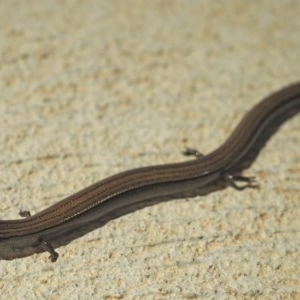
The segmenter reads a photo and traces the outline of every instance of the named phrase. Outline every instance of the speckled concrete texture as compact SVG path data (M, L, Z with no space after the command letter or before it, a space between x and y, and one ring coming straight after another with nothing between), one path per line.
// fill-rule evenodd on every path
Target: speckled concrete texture
M32 214L105 177L135 167L186 160L181 153L185 146L197 147L202 153L207 153L220 145L249 108L271 92L300 79L299 65L300 49L300 1L263 1L129 0L46 1L33 0L21 1L1 0L0 5L0 158L1 219L16 219L20 209L30 210ZM11 261L0 261L0 299L270 299L300 299L300 151L300 115L285 124L271 139L247 174L256 176L261 185L260 190L235 191L229 188L206 196L172 201L143 209L115 220L58 250L60 256L56 264L49 263L46 253Z

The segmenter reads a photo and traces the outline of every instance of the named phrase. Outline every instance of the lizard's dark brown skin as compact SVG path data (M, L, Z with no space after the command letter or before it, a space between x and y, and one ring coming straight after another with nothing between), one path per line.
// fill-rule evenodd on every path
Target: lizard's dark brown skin
M14 259L45 251L49 251L51 261L56 261L58 255L54 249L66 244L115 218L143 207L163 201L189 196L204 195L211 192L225 188L229 185L239 190L249 187L256 187L255 179L241 176L242 170L249 167L272 134L278 129L283 122L300 111L300 82L286 87L268 96L250 110L241 121L233 132L221 146L207 155L198 155L196 151L190 150L186 154L194 154L196 159L178 163L144 167L122 172L98 182L64 199L32 216L28 215L23 219L0 221L0 259ZM236 184L242 180L243 185Z

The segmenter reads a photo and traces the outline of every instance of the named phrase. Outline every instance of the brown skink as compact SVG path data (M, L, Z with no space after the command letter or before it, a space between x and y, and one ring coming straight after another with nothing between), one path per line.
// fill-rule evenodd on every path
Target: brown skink
M56 261L58 254L54 249L69 242L91 230L95 229L116 217L144 206L154 200L158 202L167 199L174 199L186 194L197 195L204 194L206 190L211 190L220 185L224 187L229 185L239 190L249 187L257 187L253 177L245 177L241 175L241 171L250 166L260 150L268 139L284 121L300 111L300 83L295 83L265 98L248 112L225 142L218 148L207 155L201 155L193 150L188 150L186 154L193 154L197 158L184 162L144 167L123 172L107 178L96 183L64 199L36 214L22 219L0 221L0 259L11 259L23 257L45 251L49 251L51 261ZM240 185L236 182L245 182Z

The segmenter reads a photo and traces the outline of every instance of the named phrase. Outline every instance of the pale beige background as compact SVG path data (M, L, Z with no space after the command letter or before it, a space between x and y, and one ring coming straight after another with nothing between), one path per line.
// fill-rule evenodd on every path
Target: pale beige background
M1 219L17 218L19 209L27 209L34 213L96 181L120 171L140 166L184 160L180 151L188 144L206 153L219 146L250 107L271 92L299 79L300 43L300 1L201 1L183 0L79 1L1 0L0 5L0 159ZM118 219L58 250L60 257L54 265L47 260L48 253L17 260L0 262L0 299L139 299L300 299L300 152L300 115L286 124L271 140L247 174L256 175L261 184L260 191L249 190L240 193L230 188L204 197L178 200L144 209Z

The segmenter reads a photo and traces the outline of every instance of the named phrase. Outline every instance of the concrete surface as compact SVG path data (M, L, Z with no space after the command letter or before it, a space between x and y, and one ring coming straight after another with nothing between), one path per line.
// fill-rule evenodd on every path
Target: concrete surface
M136 167L184 160L180 152L186 146L196 147L206 154L221 144L249 108L271 92L299 79L300 30L300 1L196 1L188 0L116 1L40 1L36 0L20 1L2 0L0 4L0 159L1 219L18 218L19 209L27 209L34 213L108 175ZM60 257L56 264L48 262L48 254L41 254L22 259L0 262L0 299L285 299L300 299L300 195L299 191L300 169L300 116L286 123L270 141L247 174L256 175L261 184L260 191L248 190L241 193L229 188L207 196L173 201L146 208L120 218L58 250Z

